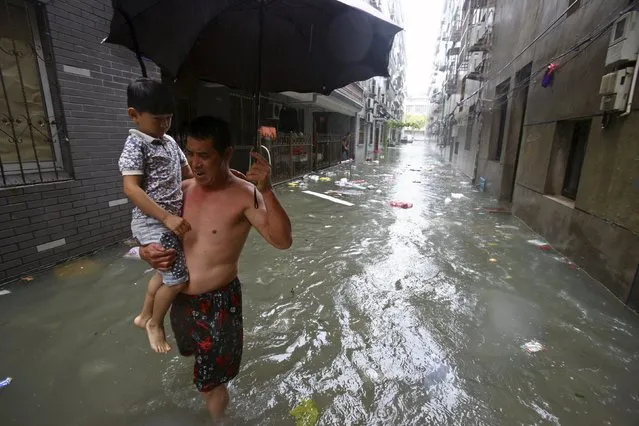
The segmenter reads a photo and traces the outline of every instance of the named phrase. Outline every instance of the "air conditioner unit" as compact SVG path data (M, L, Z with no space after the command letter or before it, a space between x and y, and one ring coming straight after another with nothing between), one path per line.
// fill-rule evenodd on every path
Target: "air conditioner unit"
M600 108L603 111L621 111L625 110L627 105L631 83L634 72L634 67L629 67L603 76L600 87L600 94L602 97Z
M370 123L372 123L374 119L373 113L370 112L366 114L366 121Z
M633 11L625 14L616 21L613 27L605 63L606 66L614 65L625 62L636 61L639 50L639 29L638 20L639 12Z
M485 23L479 23L471 27L470 34L470 38L469 43L471 47L479 43L486 34L487 30L487 27Z
M484 56L483 52L473 52L470 54L469 61L469 73L473 73L478 71L481 66L482 62L483 62Z
M266 117L266 119L279 120L282 107L282 104L273 102L271 102L267 104Z

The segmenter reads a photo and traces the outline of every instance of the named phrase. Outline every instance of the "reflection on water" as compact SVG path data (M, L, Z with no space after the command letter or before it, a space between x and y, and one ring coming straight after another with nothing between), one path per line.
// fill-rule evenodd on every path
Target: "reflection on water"
M332 195L356 204L351 208L301 193L300 188L280 188L279 194L294 222L294 248L283 253L267 247L256 233L250 237L241 264L246 320L244 363L239 377L231 384L232 401L229 424L281 425L295 423L289 411L306 399L313 400L320 413L319 425L419 425L432 424L479 425L553 424L594 424L633 425L639 414L639 389L636 384L639 353L639 320L597 283L553 253L539 250L526 241L540 238L511 216L485 212L497 203L472 189L467 178L451 170L429 147L417 145L391 150L381 164L343 166L332 179L367 180L365 195L346 189ZM209 421L190 380L191 363L173 353L165 357L150 353L144 335L130 325L150 276L145 265L121 259L126 247L116 247L91 257L80 274L69 267L35 277L33 282L10 287L12 294L0 297L1 376L13 376L16 380L0 394L1 424L94 425L204 425ZM337 189L332 182L309 182L309 190L322 193ZM541 341L546 349L531 355L520 348L529 340ZM392 200L413 202L413 209L393 209L387 204Z

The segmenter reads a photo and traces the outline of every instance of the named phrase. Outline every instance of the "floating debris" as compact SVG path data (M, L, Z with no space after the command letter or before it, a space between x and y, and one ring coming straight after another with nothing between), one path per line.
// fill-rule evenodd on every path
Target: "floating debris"
M529 353L535 353L540 351L545 350L545 347L539 342L535 340L532 340L522 345L521 348Z
M454 199L461 199L466 197L462 194L458 193L451 193L451 197Z
M533 245L537 247L539 249L545 251L550 251L552 248L548 243L542 240L534 239L532 240L528 240L528 243Z
M497 259L493 258L491 258L490 257L489 262L493 263L497 263Z
M445 204L448 204L452 202L452 199L447 197L444 201L445 201Z
M290 411L290 413L295 419L295 426L314 426L317 422L319 417L319 413L315 404L313 400L308 399L303 401L297 406Z
M127 259L140 259L139 248L140 247L133 247L126 253L125 253L123 257Z
M408 202L398 201L391 201L390 204L390 206L404 209L408 209L413 207L413 204Z
M11 294L11 291L7 290L0 290L0 296Z
M332 179L328 177L321 177L320 176L319 181L324 182L330 182Z
M31 276L25 276L20 279L24 282L30 282L34 280L35 279Z
M8 377L1 381L0 382L0 389L1 389L8 386L13 380L13 378L12 377Z
M485 208L484 210L488 213L497 214L501 213L502 214L511 214L511 212L509 209L503 208Z

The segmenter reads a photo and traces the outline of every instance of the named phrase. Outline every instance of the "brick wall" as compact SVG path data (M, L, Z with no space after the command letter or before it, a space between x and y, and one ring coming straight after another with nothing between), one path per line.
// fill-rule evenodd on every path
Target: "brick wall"
M57 79L52 85L52 91L57 91L61 98L71 157L70 170L75 179L68 181L11 188L0 188L0 282L11 280L31 270L54 264L68 257L89 252L129 236L130 211L131 205L125 201L117 165L119 155L130 125L126 112L126 86L133 79L140 76L139 66L133 54L125 49L100 43L107 34L111 11L110 0L56 0L45 6L53 49ZM150 77L160 77L157 68L147 63Z

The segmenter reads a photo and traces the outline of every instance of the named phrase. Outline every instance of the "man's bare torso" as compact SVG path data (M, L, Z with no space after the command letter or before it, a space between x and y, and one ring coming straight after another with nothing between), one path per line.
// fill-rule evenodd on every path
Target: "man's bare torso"
M202 294L224 286L237 277L239 256L245 243L251 227L244 214L245 209L252 205L252 187L249 183L230 175L228 184L221 189L210 191L197 184L194 180L184 182L184 209L183 216L193 229L186 234L183 242L186 261L190 276L190 282L184 292L188 294Z

